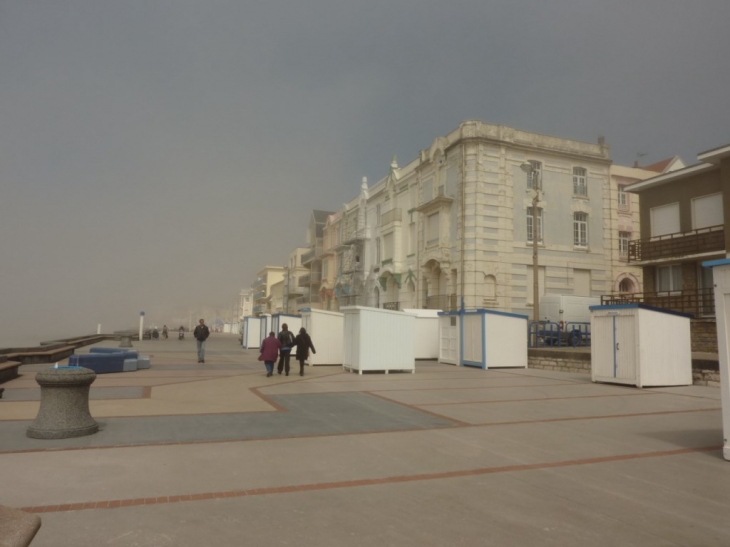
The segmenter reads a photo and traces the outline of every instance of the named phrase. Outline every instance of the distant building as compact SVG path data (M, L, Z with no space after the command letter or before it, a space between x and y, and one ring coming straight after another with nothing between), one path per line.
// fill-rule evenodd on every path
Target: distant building
M253 298L254 302L253 315L259 315L263 313L272 313L271 301L272 291L272 287L284 279L285 268L277 266L266 266L258 272L256 279L252 286L254 293Z
M283 287L283 312L288 313L296 313L300 306L298 301L305 293L309 294L309 280L301 280L309 274L310 270L302 265L302 256L311 250L307 247L297 247L290 254L286 269Z
M251 316L253 312L253 289L245 289L240 291L239 296L239 319L247 316Z
M306 232L308 249L301 257L301 264L308 272L299 278L299 284L302 290L302 294L296 301L297 309L309 307L317 309L321 308L320 286L322 278L323 229L328 217L332 212L313 209Z

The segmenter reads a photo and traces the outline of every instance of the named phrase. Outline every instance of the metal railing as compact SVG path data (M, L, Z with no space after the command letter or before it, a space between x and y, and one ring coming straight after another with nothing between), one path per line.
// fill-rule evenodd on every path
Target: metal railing
M715 306L713 288L693 289L677 291L667 291L602 295L601 300L602 305L641 303L656 307L695 315L697 317L711 317L715 315Z
M319 271L314 271L299 277L298 281L299 287L307 287L313 284L320 283L322 279L322 273Z
M296 299L297 305L301 305L313 303L321 303L321 298L319 294L314 294L312 295L305 295L300 297Z
M438 309L446 311L453 311L458 309L457 297L454 293L450 295L437 295L427 296L422 309Z
M532 321L528 323L528 347L532 348L545 347L577 347L590 346L591 341L590 328L590 323L580 322L576 322L566 323L564 327L555 322L543 321Z
M399 311L400 309L400 302L387 302L382 304L382 308L386 310Z
M354 306L359 304L358 299L358 295L354 295L350 294L351 295L345 295L338 297L337 302L338 300L338 306L341 307L350 306Z
M254 300L258 300L266 297L266 291L258 291L258 292L254 294Z
M311 247L309 251L306 252L301 255L301 262L303 265L308 263L312 261L321 255L323 251L323 238L319 237L321 238L316 238L316 242L314 246Z
M628 262L647 261L718 251L723 251L725 247L724 226L719 225L691 231L672 234L651 238L629 241Z

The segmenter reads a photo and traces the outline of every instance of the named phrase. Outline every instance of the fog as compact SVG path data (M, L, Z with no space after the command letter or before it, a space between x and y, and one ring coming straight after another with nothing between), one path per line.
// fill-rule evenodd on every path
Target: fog
M251 284L258 269L267 264L284 264L291 248L302 244L311 208L334 210L356 195L363 175L374 182L386 174L393 153L404 163L467 118L590 142L605 135L616 164L651 163L677 154L692 164L697 152L729 142L730 4L725 1L491 1L374 0L367 2L317 0L250 2L216 1L0 1L0 346L35 336L40 339L94 332L99 322L105 332L136 325L142 309L151 324L177 323L199 314L227 316L241 289Z

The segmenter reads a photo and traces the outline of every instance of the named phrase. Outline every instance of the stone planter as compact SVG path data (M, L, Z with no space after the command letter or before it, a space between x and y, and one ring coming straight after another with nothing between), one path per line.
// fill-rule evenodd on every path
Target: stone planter
M98 431L98 425L90 415L89 406L89 393L90 385L95 381L96 373L91 370L81 367L62 367L49 369L36 374L36 381L41 387L41 399L39 412L35 420L27 429L27 436L32 438L45 439L56 439L76 437L90 435Z

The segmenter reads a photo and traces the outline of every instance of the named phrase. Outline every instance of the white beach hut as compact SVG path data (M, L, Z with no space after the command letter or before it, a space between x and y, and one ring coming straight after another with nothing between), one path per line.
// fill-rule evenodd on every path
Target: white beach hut
M692 385L690 325L690 315L636 303L599 306L591 306L591 369L592 381L633 385L640 387L686 385Z
M476 367L484 369L499 368L527 368L528 361L527 346L527 325L528 317L524 315L485 309L439 312L439 361L443 363Z
M302 325L302 320L301 315L288 314L282 313L278 313L271 316L271 326L270 330L275 332L277 335L280 333L282 324L287 324L288 330L292 332L295 336L297 334Z
M261 340L260 335L260 328L261 318L254 316L248 316L243 318L242 325L242 347L246 349L259 349Z
M438 359L439 355L439 317L438 313L442 310L422 309L403 309L403 312L416 317L415 326L414 343L415 359Z
M259 316L260 322L260 326L259 343L265 339L268 335L271 330L270 326L271 326L271 314L262 314Z
M308 365L343 365L343 345L344 317L343 313L307 308L301 310L302 318L302 325L310 336L317 352L316 354L310 353Z
M391 370L415 372L414 338L415 334L415 316L396 311L358 306L341 308L344 315L343 369L353 371L383 371L387 374Z

